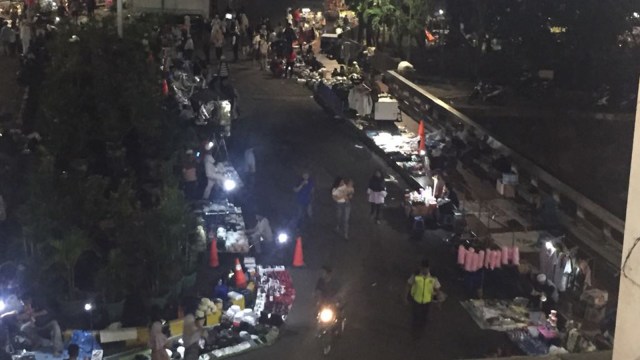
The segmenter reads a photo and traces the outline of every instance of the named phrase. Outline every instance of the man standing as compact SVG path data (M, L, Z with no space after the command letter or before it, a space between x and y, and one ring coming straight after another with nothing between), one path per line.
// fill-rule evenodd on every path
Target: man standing
M249 242L254 248L256 254L262 254L262 240L268 249L272 246L274 238L272 230L269 222L267 218L260 214L256 214L256 224L254 228L246 230L246 232L249 236Z
M425 326L428 320L429 308L436 292L440 289L440 284L437 278L431 276L429 268L429 261L425 259L421 263L420 269L408 279L405 295L405 302L409 297L412 307L412 328L414 331L419 330Z
M63 344L60 326L56 320L50 319L47 321L37 320L49 314L46 310L39 310L33 306L31 297L27 295L23 297L24 309L17 315L20 322L20 331L24 333L29 340L33 343L35 347L53 347L54 356L59 356L62 352L63 348ZM45 334L46 338L41 336Z
M297 186L292 189L296 193L297 215L298 225L306 216L310 219L312 216L312 209L311 205L313 198L315 185L313 179L311 179L308 171L302 172L302 176Z

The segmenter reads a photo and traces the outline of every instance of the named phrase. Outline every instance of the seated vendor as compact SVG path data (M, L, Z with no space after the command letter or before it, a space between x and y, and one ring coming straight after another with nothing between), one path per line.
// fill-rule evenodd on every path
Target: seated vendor
M256 220L257 222L254 228L246 230L247 235L249 235L249 240L250 244L254 247L256 253L258 254L262 253L262 246L261 242L264 241L266 246L270 246L273 242L273 233L268 220L262 214L256 214Z
M533 283L533 288L530 295L531 305L534 306L539 306L545 313L554 309L559 299L559 293L554 283L548 279L546 275L541 273L536 275L535 280Z
M31 296L27 295L22 298L24 305L23 309L18 315L18 320L20 323L20 331L24 333L26 337L30 340L35 348L44 347L51 347L55 356L58 356L62 353L63 345L60 327L56 320L45 318L48 314L47 310L39 308L33 305Z

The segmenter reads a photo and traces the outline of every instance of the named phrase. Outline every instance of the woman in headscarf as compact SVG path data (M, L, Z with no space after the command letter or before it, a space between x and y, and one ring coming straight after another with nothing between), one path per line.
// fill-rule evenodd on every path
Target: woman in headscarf
M150 330L149 339L149 346L151 350L151 360L169 360L169 356L166 350L170 343L167 337L163 334L162 329L162 325L161 321L154 321L151 326Z
M184 326L182 340L183 338L183 345L185 349L183 360L198 360L200 355L201 348L199 343L201 338L204 336L206 330L204 329L203 324L204 319L200 318L196 319L194 315L189 314L184 317Z

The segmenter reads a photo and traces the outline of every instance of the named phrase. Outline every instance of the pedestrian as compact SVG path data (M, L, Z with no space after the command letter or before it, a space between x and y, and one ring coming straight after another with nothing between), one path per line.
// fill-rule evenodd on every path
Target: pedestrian
M204 159L205 174L207 178L207 184L203 194L203 200L209 200L212 191L218 177L215 164L215 160L211 152L212 151L208 151Z
M9 56L11 53L11 43L12 38L13 38L15 42L15 34L6 21L2 23L2 27L0 30L0 42L1 40L4 55Z
M232 32L231 37L231 42L233 54L233 62L237 62L239 58L240 39L240 35L237 29Z
M184 162L182 171L183 175L184 188L185 196L187 200L196 200L197 196L196 192L197 192L198 183L196 163L196 160L193 154L193 150L187 150L185 162Z
M368 196L368 200L371 206L370 215L375 221L378 225L380 222L380 213L383 206L386 195L387 195L385 182L383 174L380 170L375 170L374 173L370 179L367 191Z
M332 189L332 195L333 199L336 204L336 208L337 224L335 230L343 235L346 241L348 237L350 210L350 203L352 196L353 198L354 191L352 183L349 179L338 178L334 181L334 185Z
M304 171L299 181L297 186L292 189L296 195L297 215L298 223L306 217L310 219L312 218L312 204L315 188L315 184L308 171Z
M170 347L171 343L167 336L163 334L162 328L162 324L161 320L157 320L152 323L150 328L148 345L151 350L151 360L169 360L168 354L166 350Z
M183 360L198 360L200 355L201 348L200 347L200 340L206 337L207 332L204 326L204 321L205 319L204 314L197 314L203 317L197 317L193 314L187 314L183 320L183 333L182 338L184 349L185 347Z
M211 60L210 47L211 43L210 41L210 37L212 30L212 26L210 21L206 20L205 20L204 24L204 28L202 40L203 46L203 51L205 56L205 60L207 64L209 64Z
M210 42L211 42L215 49L215 55L217 60L220 61L223 55L224 38L224 34L221 25L214 25L211 34Z
M255 181L256 165L256 161L254 151L255 150L251 147L245 150L244 154L247 183L248 188L252 189Z
M259 58L260 66L261 70L266 70L268 67L268 61L269 55L268 57L269 52L270 44L267 39L266 36L261 35L259 43Z
M189 34L188 33L184 46L184 56L186 60L191 61L194 51L194 43L191 35Z
M26 56L28 54L29 48L31 41L31 24L25 19L21 22L20 27L20 37L22 44L22 54Z
M85 5L86 5L87 13L89 17L93 17L94 15L95 10L96 6L96 1L94 0L86 0Z
M441 286L437 278L433 277L430 272L429 261L425 259L421 262L419 270L414 273L408 280L405 293L402 295L405 302L411 302L412 310L412 329L415 331L419 330L427 324L428 320L430 304L434 299L436 293Z
M272 246L274 239L272 230L269 223L268 219L261 214L256 214L256 225L251 229L246 230L247 235L249 235L249 242L254 248L255 254L261 254L263 251L262 247L264 246L268 249Z
M293 69L297 58L297 54L295 50L291 48L291 52L288 55L286 61L285 74L285 78L291 78L293 75Z
M261 63L258 65L262 67L262 65L260 59L260 47L261 37L260 33L256 32L253 37L251 44L252 44L252 62L254 65L257 59Z

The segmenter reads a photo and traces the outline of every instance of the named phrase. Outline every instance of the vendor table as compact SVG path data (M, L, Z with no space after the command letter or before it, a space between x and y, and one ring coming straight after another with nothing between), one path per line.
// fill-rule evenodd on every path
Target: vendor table
M525 327L529 325L532 319L539 319L541 313L536 311L529 312L526 308L519 305L512 301L506 300L470 300L461 302L462 307L465 309L481 329L485 329L499 331L507 331Z
M234 205L227 200L222 200L209 203L193 212L203 217L205 222L209 240L212 241L215 239L218 251L222 253L237 253L244 254L249 252L249 242L246 233L246 228L241 208Z

